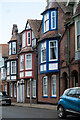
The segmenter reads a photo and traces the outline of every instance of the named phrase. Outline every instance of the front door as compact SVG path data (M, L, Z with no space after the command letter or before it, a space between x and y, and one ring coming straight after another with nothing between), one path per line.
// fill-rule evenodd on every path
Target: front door
M24 93L25 95L24 90L24 80L23 79L19 81L18 80L17 89L17 102L25 103L24 102L24 96L25 98Z

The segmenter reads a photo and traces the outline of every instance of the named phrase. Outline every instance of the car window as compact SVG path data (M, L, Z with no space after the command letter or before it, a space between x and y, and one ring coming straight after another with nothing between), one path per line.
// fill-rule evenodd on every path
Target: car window
M70 89L68 89L64 91L64 94L67 95L69 93Z
M80 89L77 89L76 92L76 97L79 97L80 95Z
M76 97L76 89L71 89L68 93L67 95L72 97Z

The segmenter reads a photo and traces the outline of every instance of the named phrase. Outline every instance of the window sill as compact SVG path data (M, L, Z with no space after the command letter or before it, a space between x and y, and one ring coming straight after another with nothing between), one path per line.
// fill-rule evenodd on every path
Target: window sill
M57 98L57 96L50 96L50 98Z
M48 98L48 96L42 96L42 98Z

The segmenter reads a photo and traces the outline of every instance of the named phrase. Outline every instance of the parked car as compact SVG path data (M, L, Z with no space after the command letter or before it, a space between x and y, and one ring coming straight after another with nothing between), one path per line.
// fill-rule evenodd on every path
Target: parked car
M2 104L3 106L3 104L7 105L11 105L11 99L5 91L0 91L0 104Z
M58 117L60 118L64 118L67 117L65 116L69 114L73 115L71 114L76 115L80 115L80 87L75 87L73 88L72 88L65 90L63 94L60 98L59 100L57 110L58 108Z

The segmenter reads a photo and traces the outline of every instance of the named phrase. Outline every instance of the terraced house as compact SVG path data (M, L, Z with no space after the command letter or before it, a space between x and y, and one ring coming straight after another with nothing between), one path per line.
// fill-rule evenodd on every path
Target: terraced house
M62 94L65 89L72 87L79 87L80 85L80 2L79 0L75 2L67 2L66 6L69 7L68 16L69 14L69 16L64 25L65 25L65 31L64 35L61 40L60 45L60 93Z
M17 97L17 87L18 73L18 54L20 50L21 44L21 38L19 32L18 34L18 29L16 24L14 24L12 30L12 35L11 39L8 43L8 47L9 45L8 49L8 53L7 66L7 89L8 93L12 98L13 102L14 101L18 100L16 99Z
M22 36L22 47L20 52L19 53L19 68L18 66L19 72L19 79L17 83L17 102L28 102L26 103L31 102L36 103L37 101L37 96L36 98L37 94L36 96L37 92L37 86L36 88L37 82L37 41L39 37L39 33L38 30L40 26L41 22L41 20L29 20L31 19L27 20L26 26L24 30L21 32Z
M79 49L76 48L80 48L76 46L78 45L79 47L79 13L75 13L78 12L79 8L78 3L79 5L79 1L77 2L59 2L51 1L47 0L47 5L45 11L44 10L42 14L43 18L43 22L41 26L41 31L40 35L38 53L39 53L38 62L38 101L40 102L47 103L51 103L56 104L58 101L59 97L63 92L65 89L74 86L79 86L78 82L80 83L79 73L76 71L79 71L80 73L80 65L78 59L79 61ZM71 67L71 63L74 68L75 69L70 71ZM70 61L73 61L74 59L77 60L73 64ZM72 19L74 15L74 19L75 18L73 21ZM73 23L75 23L74 27L73 25L72 27ZM70 81L67 83L68 79ZM67 27L68 25L68 29L67 31ZM66 61L68 62L65 63L65 60ZM75 20L75 22L73 22L74 20ZM71 32L69 31L70 29L71 31ZM69 62L70 62L70 64L68 64ZM72 80L74 82L72 83ZM77 7L78 5L78 9ZM70 38L70 42L69 40ZM67 69L67 73L66 71ZM71 77L72 75L72 79ZM63 64L64 63L64 66Z

